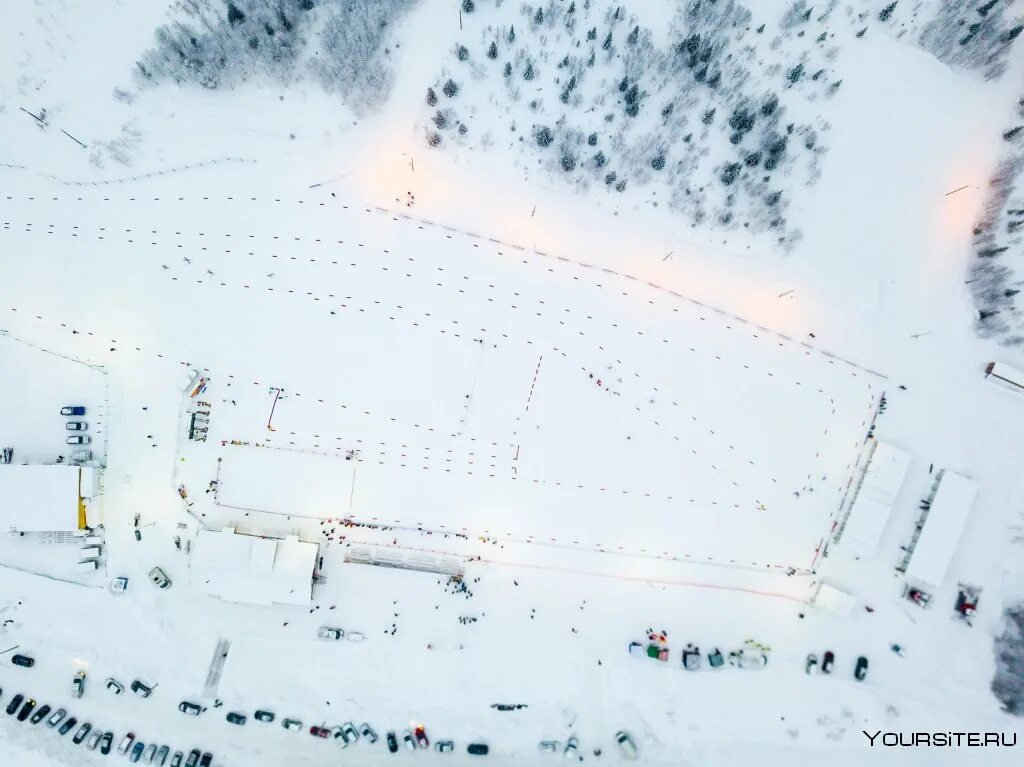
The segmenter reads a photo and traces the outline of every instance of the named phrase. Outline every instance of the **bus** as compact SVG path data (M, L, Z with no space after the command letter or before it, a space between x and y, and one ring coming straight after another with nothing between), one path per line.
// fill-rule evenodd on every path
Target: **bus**
M991 362L986 366L985 373L985 377L995 379L999 382L1005 384L1018 391L1024 391L1024 373L1009 366L1004 363Z

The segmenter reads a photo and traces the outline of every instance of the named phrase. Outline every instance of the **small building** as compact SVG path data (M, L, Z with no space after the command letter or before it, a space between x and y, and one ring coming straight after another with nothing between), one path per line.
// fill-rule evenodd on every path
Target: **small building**
M912 460L909 454L887 443L873 441L873 446L866 469L837 542L839 547L858 557L870 558L876 553L884 531Z
M98 495L98 471L94 468L63 464L41 465L1 464L0 469L0 530L27 533L72 532L87 527L86 500Z
M190 567L190 582L197 590L226 601L259 605L286 604L308 606L312 599L312 587L318 552L318 544L300 541L296 535L279 538L238 533L230 526L218 531L200 531L192 551Z

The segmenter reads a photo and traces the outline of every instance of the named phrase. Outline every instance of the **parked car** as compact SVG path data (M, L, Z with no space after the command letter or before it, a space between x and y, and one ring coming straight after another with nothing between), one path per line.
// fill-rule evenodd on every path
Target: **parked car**
M182 767L184 756L183 752L177 750L172 757L170 763L170 767Z
M146 684L139 680L133 680L130 686L131 691L141 698L148 698L152 693L154 688Z
M100 750L103 755L107 755L110 753L113 739L113 732L107 731L102 737L100 743Z
M346 748L357 741L359 736L352 722L346 722L336 731L334 736L336 740L340 738L342 747Z
M178 710L186 715L197 716L204 710L200 705L187 701L183 701L179 703Z
M489 745L482 743L472 743L467 746L467 752L471 755L487 755L489 752Z
M9 715L14 715L18 708L22 703L24 699L23 694L17 693L7 705L6 712Z
M375 744L378 740L378 736L371 726L365 722L360 727L359 732L361 736L367 739L370 744Z
M272 712L264 710L257 710L254 714L254 718L258 721L270 723L275 720L275 714Z
M118 746L118 752L123 755L127 753L131 747L135 737L134 733L130 732L123 737Z
M247 717L243 714L235 712L229 712L226 716L226 721L233 724L241 726L246 723Z
M166 761L169 754L170 750L169 746L163 745L158 750L155 757L155 762L162 767Z
M119 695L123 693L124 688L122 684L116 680L112 678L107 678L105 685L107 689L112 691L115 695Z
M340 628L334 627L322 626L318 629L317 636L322 639L327 639L338 640L344 637L344 631Z
M398 742L394 731L388 731L386 734L386 740L389 752L393 753L397 752L398 748Z
M90 723L83 723L73 737L73 742L76 744L80 744L88 735L92 727Z
M78 721L75 717L72 716L63 722L58 729L59 735L64 736L72 729L77 725Z
M868 661L866 657L860 655L856 662L854 673L855 678L859 681L862 681L866 676L868 669Z
M139 741L134 744L129 757L131 762L136 763L139 761L145 748L145 743Z
M54 728L66 717L67 713L65 709L61 708L54 712L46 722L47 727Z
M825 674L831 673L835 658L832 651L825 651L821 665L821 672Z
M51 707L47 704L45 704L37 709L30 719L30 723L34 725L37 724L45 718L50 713Z
M11 662L15 665L28 668L34 666L35 660L28 656L20 654L16 654L11 657Z
M282 722L282 727L287 730L292 731L299 731L302 727L302 722L299 720L289 718L285 718Z
M86 676L86 672L80 670L74 675L72 683L72 689L71 693L73 698L80 698L83 696Z
M86 408L83 406L65 406L60 409L60 416L82 416L86 414Z
M66 430L71 431L84 431L88 429L88 425L87 422L81 421L66 421Z
M150 744L143 754L143 757L147 763L153 763L157 749L157 746L154 744Z
M22 722L26 720L36 705L36 700L29 698L25 702L17 715L17 720Z
M99 744L103 734L99 729L94 729L88 737L85 744L88 749L95 750Z
M70 457L72 462L79 463L83 463L92 460L92 455L91 450L85 449L73 451Z
M88 435L75 435L66 437L66 444L71 445L91 444L91 437Z
M453 741L449 740L445 740L441 741L435 741L435 751L439 752L444 753L450 752L454 750L454 745Z
M209 752L204 752L200 758L199 767L210 767L212 760L212 754Z
M624 731L619 731L615 737L616 742L624 758L632 760L637 758L638 752L635 744L629 734Z
M561 745L558 741L548 740L539 742L539 749L541 752L552 753L556 753L561 749Z
M153 567L149 572L149 578L155 585L162 589L168 588L173 584L167 576L165 572L159 567Z
M411 731L405 730L402 737L405 744L408 749L413 751L417 749L416 742Z
M419 748L426 749L429 747L429 740L425 733L425 729L421 724L415 728L414 733Z
M123 593L127 590L129 582L129 577L120 576L113 579L110 584L110 588L111 592L116 594Z
M345 633L345 637L348 641L355 642L360 642L365 640L365 636L362 632L354 631L350 631Z
M578 739L574 736L572 736L567 740L564 752L564 757L567 759L578 759L579 756L578 751Z
M186 767L197 767L198 762L200 757L200 751L197 749L192 749L189 753L188 758L186 762Z
M766 667L768 660L767 654L763 652L759 652L745 648L729 652L729 663L734 666L745 669L756 669Z
M329 729L321 726L314 725L309 729L310 734L316 737L323 738L327 738L331 734Z
M818 673L819 669L818 663L819 663L817 655L813 653L811 653L806 656L805 665L805 673L809 675Z

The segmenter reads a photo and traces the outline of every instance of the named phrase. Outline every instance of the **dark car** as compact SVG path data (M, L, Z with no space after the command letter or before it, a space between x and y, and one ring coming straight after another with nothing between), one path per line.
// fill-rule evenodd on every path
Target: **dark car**
M190 715L197 716L203 711L202 707L198 704L187 701L183 701L178 705L178 710L183 713Z
M863 680L866 676L868 668L868 662L867 657L861 656L857 659L855 667L854 675L857 680Z
M86 414L86 408L83 406L63 406L60 411L60 416L82 416Z
M138 680L135 680L131 683L130 688L134 693L140 697L145 698L149 697L152 693L154 688Z
M14 696L7 706L6 711L7 715L13 715L24 700L24 695L19 693Z
M254 714L254 718L258 721L270 723L274 721L276 715L272 712L264 710L257 710Z
M170 763L170 767L182 767L184 756L183 752L177 750L172 757Z
M17 716L17 721L25 721L36 705L36 700L29 698L25 702Z
M391 753L396 753L398 750L398 743L396 735L394 731L388 731L386 734L386 740L388 748Z
M80 744L88 736L89 732L92 728L91 724L85 722L73 736L73 742L76 744Z
M202 754L199 764L199 767L210 767L213 758L211 752L206 752Z
M75 717L70 717L59 727L58 732L62 737L72 730L78 722Z
M100 742L100 750L103 755L107 755L111 752L113 737L113 733L109 731L102 736Z
M825 651L820 668L822 673L827 674L831 673L831 671L835 658L832 651Z
M34 666L35 660L27 655L16 654L11 657L11 662L16 665L28 668Z
M235 712L229 712L226 716L226 721L233 724L241 726L245 724L247 719L245 715Z
M30 723L34 725L37 724L45 718L50 713L51 707L47 704L45 704L37 709L30 719Z
M472 743L467 746L467 752L472 755L487 755L489 752L489 747L487 744L479 743Z
M316 737L323 738L327 738L331 734L329 729L321 726L314 725L309 729L310 734Z
M135 763L139 761L145 748L145 744L141 741L137 741L132 749L129 757L131 762Z
M200 753L198 749L192 749L189 754L185 767L197 767L198 762L200 757Z
M154 760L154 763L162 767L166 761L170 751L170 747L164 744L156 753Z
M414 733L417 743L421 749L425 749L429 748L429 740L425 733L425 729L422 725L415 727Z

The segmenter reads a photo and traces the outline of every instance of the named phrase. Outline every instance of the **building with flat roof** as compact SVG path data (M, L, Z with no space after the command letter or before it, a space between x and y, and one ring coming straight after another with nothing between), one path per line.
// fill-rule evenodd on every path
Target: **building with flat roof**
M64 464L37 465L0 464L0 530L27 533L52 532L74 532L88 525L86 500L98 495L98 472L95 468Z
M201 530L191 552L190 582L197 590L226 601L257 605L288 604L308 606L312 599L312 587L318 552L318 544L300 541L296 535L283 538L238 533L231 526L218 531Z

